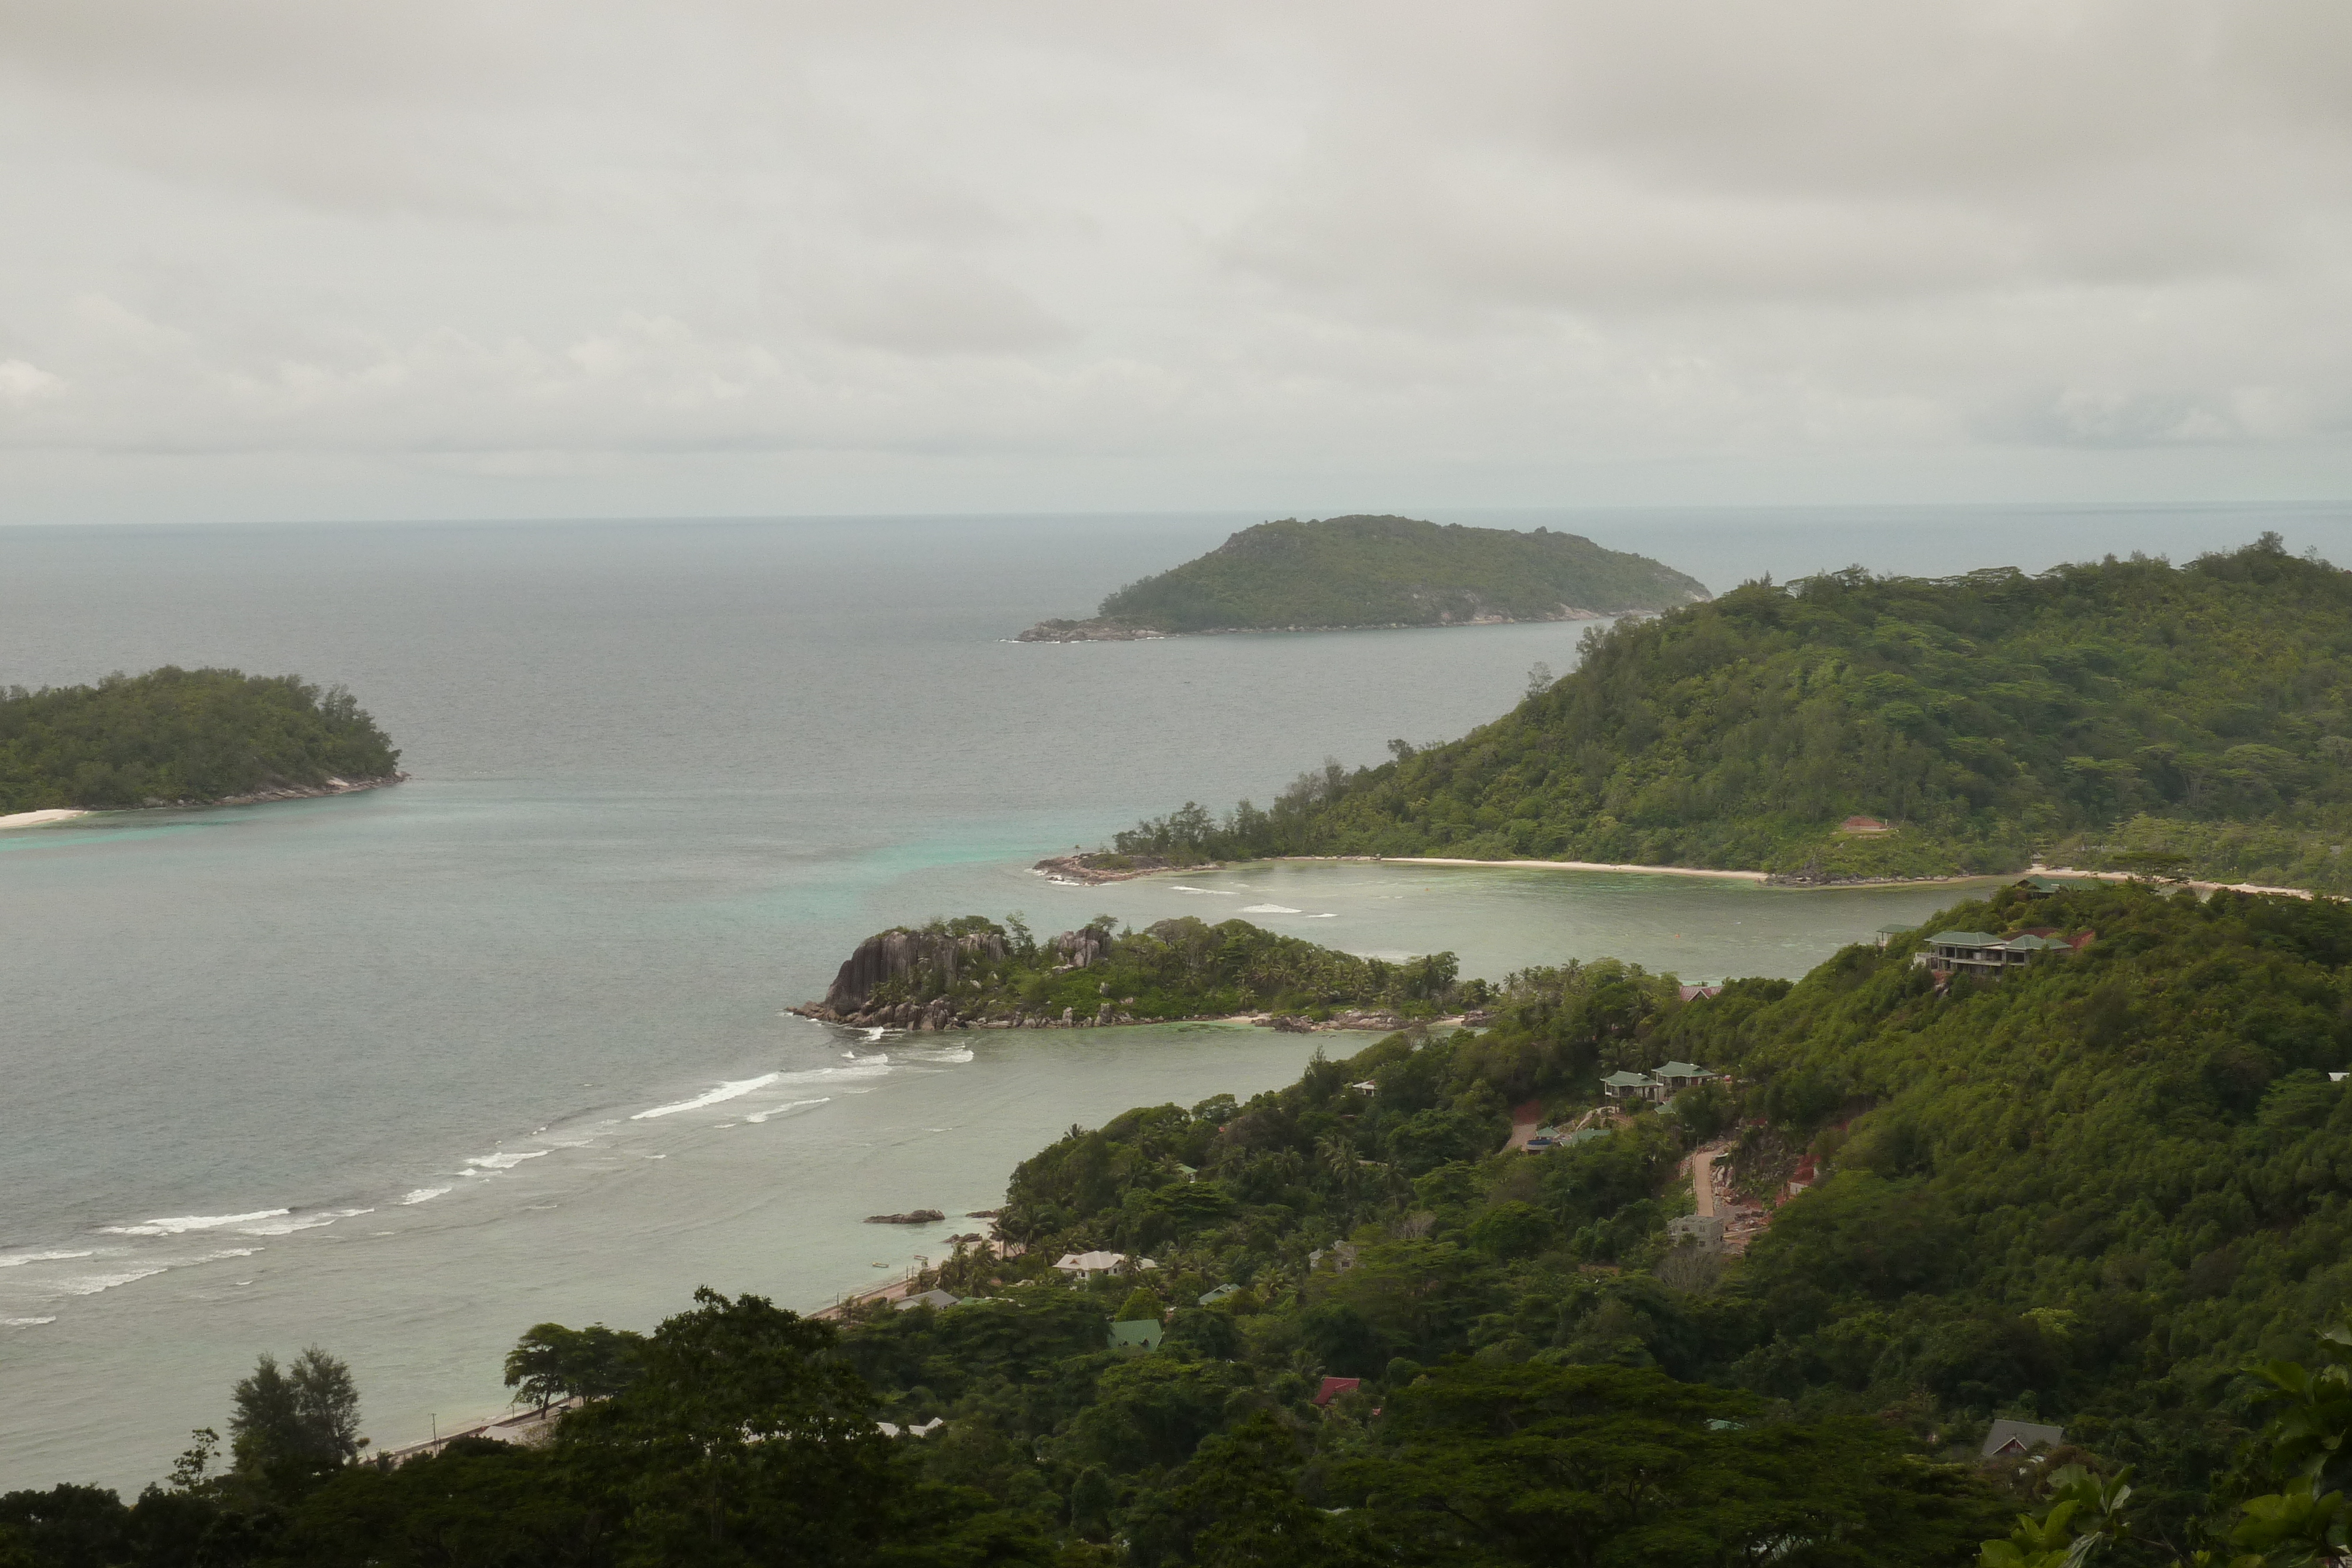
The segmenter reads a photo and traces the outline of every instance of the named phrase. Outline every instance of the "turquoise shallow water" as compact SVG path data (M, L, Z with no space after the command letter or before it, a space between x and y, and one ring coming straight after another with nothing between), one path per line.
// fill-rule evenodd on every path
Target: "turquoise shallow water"
M499 1405L498 1362L520 1329L546 1318L646 1325L706 1283L813 1307L940 1245L953 1225L912 1234L861 1225L869 1212L992 1207L1013 1164L1075 1121L1286 1082L1316 1042L1217 1026L866 1043L788 1016L866 933L934 914L1021 909L1046 931L1106 910L1129 920L1240 915L1364 953L1454 948L1472 974L1612 953L1689 977L1799 972L1844 942L1946 903L1946 891L1806 894L1631 875L1296 863L1070 890L1028 873L1034 857L1182 801L1267 797L1300 768L1454 734L1511 703L1534 661L1570 667L1580 628L1563 625L1036 648L1004 637L1209 544L1247 518L993 519L754 525L0 530L0 680L39 685L170 661L284 671L349 684L406 749L413 783L369 795L257 808L117 817L0 837L0 1489L70 1478L133 1486L159 1473L257 1353L321 1342L353 1362L375 1440L394 1444ZM1689 553L1620 534L1714 582L1774 558L1751 529L1681 520ZM1958 570L1948 529L1879 528L1891 564Z

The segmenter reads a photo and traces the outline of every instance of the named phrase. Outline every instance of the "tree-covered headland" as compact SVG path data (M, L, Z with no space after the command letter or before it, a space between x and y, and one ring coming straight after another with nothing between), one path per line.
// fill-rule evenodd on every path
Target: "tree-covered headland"
M975 915L882 932L866 940L842 966L825 998L797 1011L829 1021L929 1030L1154 1022L1262 1011L1324 1021L1340 1009L1378 1009L1400 1019L1432 1018L1449 1006L1480 1006L1488 992L1483 981L1457 982L1457 957L1446 952L1398 961L1366 958L1272 933L1238 919L1213 925L1189 916L1160 921L1142 930L1120 929L1114 916L1100 915L1081 928L1040 942L1017 913L1001 924Z
M139 675L113 674L91 685L0 691L0 813L61 808L111 808L202 803L271 790L316 789L331 783L386 779L396 772L399 753L351 695L339 687L324 691L294 676L248 676L236 670L162 667Z
M603 1391L534 1448L470 1442L386 1471L361 1463L210 1477L198 1463L129 1507L85 1488L0 1498L0 1563L823 1563L1681 1565L2309 1565L2342 1543L2352 1446L2352 1086L2330 1076L2352 1067L2352 905L2133 884L2001 893L1948 911L1921 934L1843 951L1800 981L1747 980L1685 1000L1673 978L1610 961L1527 971L1500 987L1489 1028L1406 1030L1250 1101L1142 1108L1064 1137L1015 1172L1001 1226L1013 1254L961 1253L924 1278L961 1304L858 1308L838 1325L711 1293L644 1339L540 1325L509 1364L524 1400ZM1504 1147L1514 1111L1562 1125L1598 1108L1603 1074L1693 1060L1728 1075L1659 1106L1623 1106L1601 1134L1535 1154ZM2095 936L1990 980L1939 979L1912 959L1940 927ZM1685 1156L1721 1149L1735 1192L1769 1206L1770 1224L1738 1256L1667 1229L1693 1203ZM1989 1425L2002 1416L2063 1428L2038 1460L1979 1458ZM1132 1260L1088 1281L1066 1277L1054 1260L1093 1249ZM1156 1322L1157 1349L1114 1349L1109 1325Z
M1589 539L1540 528L1528 532L1446 525L1391 516L1353 516L1317 520L1282 519L1238 531L1215 550L1170 570L1125 586L1105 598L1093 622L1049 621L1022 635L1026 641L1063 641L1126 634L1417 626L1563 619L1661 610L1707 596L1699 581L1644 556L1606 549Z
M1265 810L1244 801L1220 820L1195 805L1118 836L1118 850L1184 860L1343 854L1564 859L1762 870L1801 876L1921 876L2021 870L2037 852L2055 865L2189 871L2215 879L2352 891L2352 575L2315 559L2293 557L2269 534L2252 546L2177 566L2146 558L2063 566L2034 577L2003 568L1933 580L1841 571L1783 586L1760 581L1654 620L1589 633L1580 667L1458 741L1422 748L1396 740L1392 762L1351 772L1333 764L1303 777ZM1844 831L1859 816L1888 831Z

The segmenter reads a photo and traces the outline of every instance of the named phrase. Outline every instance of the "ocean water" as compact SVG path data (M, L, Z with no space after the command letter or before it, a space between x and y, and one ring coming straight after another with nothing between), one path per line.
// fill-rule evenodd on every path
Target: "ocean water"
M1612 954L1691 977L1800 972L1841 945L1948 902L1947 890L1793 894L1675 877L1293 863L1076 890L1032 875L1031 861L1183 801L1267 798L1302 767L1456 735L1514 702L1530 664L1573 665L1577 625L1029 647L1009 634L1214 543L1247 517L0 530L0 682L42 685L167 663L229 664L348 685L404 747L411 783L362 796L225 810L141 813L0 834L0 1489L71 1479L132 1488L158 1474L258 1353L322 1343L355 1365L371 1436L394 1445L499 1406L498 1363L519 1332L543 1319L648 1326L705 1283L813 1308L942 1249L967 1210L995 1206L1012 1166L1074 1122L1286 1082L1318 1042L1223 1025L873 1040L789 1017L865 934L936 914L1020 910L1048 933L1090 917L1241 916L1363 953L1454 949L1470 974ZM1713 584L1842 563L1932 572L2139 549L2184 555L2274 528L2343 559L2344 515L2304 510L1930 515L1528 517L1654 554ZM862 1224L865 1215L924 1206L951 1219L909 1231Z

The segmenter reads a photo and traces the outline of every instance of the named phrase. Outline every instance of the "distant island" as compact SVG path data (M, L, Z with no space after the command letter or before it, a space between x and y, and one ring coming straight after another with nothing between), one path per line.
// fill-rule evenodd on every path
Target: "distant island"
M845 961L824 998L790 1010L821 1021L917 1030L986 1028L1097 1027L1256 1013L1302 1027L1321 1023L1390 1029L1460 1006L1477 1008L1488 993L1484 981L1458 982L1455 955L1444 953L1394 962L1364 958L1231 920L1213 925L1191 916L1160 921L1144 930L1119 932L1110 916L1039 942L1016 915L1001 923L971 915L919 927L897 927L868 938Z
M0 815L66 809L96 810L215 804L341 792L398 781L398 750L349 693L339 687L323 691L294 675L256 676L235 670L163 667L134 676L117 673L91 685L0 690Z
M2038 854L2050 865L2352 890L2352 575L2265 535L2252 546L2179 565L2142 558L2063 566L2035 576L2000 567L1935 580L1839 570L1783 586L1762 581L1659 618L1593 634L1580 667L1456 742L1421 749L1398 741L1393 762L1351 772L1334 763L1304 776L1265 810L1244 801L1221 820L1194 804L1116 837L1117 852L1179 864L1268 856L1353 854L1598 862L1762 871L1797 881L1832 882L2018 872Z
M1607 549L1574 534L1468 528L1390 516L1352 516L1325 519L1270 521L1236 532L1213 552L1110 593L1091 621L1048 620L1019 634L1024 642L1110 641L1225 632L1395 628L1585 619L1662 611L1709 598L1704 584L1646 557Z

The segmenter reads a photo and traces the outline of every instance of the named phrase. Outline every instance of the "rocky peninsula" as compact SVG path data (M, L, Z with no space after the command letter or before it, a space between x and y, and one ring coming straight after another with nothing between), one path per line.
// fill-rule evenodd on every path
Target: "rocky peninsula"
M1233 920L1215 925L1188 917L1161 921L1143 930L1116 931L1108 916L1040 942L1014 916L1001 924L976 915L919 927L898 927L869 936L844 961L824 998L789 1010L805 1018L848 1026L934 1032L955 1030L1088 1027L1245 1017L1287 1028L1395 1028L1484 1006L1487 989L1483 980L1458 981L1455 956L1445 952L1398 962L1361 958Z

